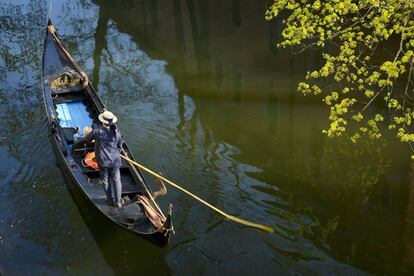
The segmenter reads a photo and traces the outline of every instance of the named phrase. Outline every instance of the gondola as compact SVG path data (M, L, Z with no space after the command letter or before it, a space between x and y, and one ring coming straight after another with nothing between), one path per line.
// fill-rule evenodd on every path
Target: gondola
M123 208L118 208L107 204L105 193L99 180L99 171L86 166L84 160L86 154L95 150L92 142L81 142L75 141L76 134L86 126L93 128L99 123L98 115L107 109L104 105L89 82L84 70L77 64L62 44L51 21L49 20L45 36L42 66L42 84L43 96L50 133L50 138L60 166L66 177L69 188L75 201L81 199L89 202L88 206L107 218L109 222L114 223L127 231L142 237L162 246L168 243L172 230L171 209L165 216L152 196L152 192L140 170L124 160L120 169L122 186L122 194L125 204ZM151 222L143 205L136 200L138 195L146 197L151 208L156 211L161 218L164 226L156 228ZM125 142L122 141L123 154L134 161L132 155Z

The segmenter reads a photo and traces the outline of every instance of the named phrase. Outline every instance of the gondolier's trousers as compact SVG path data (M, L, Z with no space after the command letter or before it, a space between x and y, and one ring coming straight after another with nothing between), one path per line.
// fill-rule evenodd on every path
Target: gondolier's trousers
M103 187L106 193L107 200L113 202L114 206L117 206L118 203L121 204L122 184L121 185L120 169L118 168L110 168L100 167L100 178L103 185Z

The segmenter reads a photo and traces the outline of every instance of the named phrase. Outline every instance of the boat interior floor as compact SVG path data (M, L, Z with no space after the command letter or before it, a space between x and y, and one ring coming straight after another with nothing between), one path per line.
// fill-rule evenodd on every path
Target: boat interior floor
M137 185L128 168L120 168L121 177L122 189L122 195L123 197L128 195L143 194L145 193L145 191ZM88 178L88 182L91 186L95 187L99 187L103 192L103 188L100 182L99 171L91 170L88 172L84 173Z
M106 195L101 182L100 183L99 171L84 168L81 163L81 158L74 159L78 166L83 168L81 173L89 180L85 182L80 183L94 205L104 213L108 215L113 219L128 228L132 230L144 233L157 231L148 220L148 218L142 206L136 202L134 198L138 194L145 194L143 186L137 185L128 167L124 167L120 168L122 189L122 197L125 201L126 205L122 208L116 208L112 205L109 205L106 200Z

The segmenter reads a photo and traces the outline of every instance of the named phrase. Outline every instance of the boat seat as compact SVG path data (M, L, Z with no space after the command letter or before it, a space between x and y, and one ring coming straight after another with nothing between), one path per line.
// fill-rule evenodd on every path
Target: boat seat
M68 92L70 93L60 94L52 94L53 103L56 105L57 104L67 103L74 102L80 102L85 101L85 95L82 93L74 93Z
M62 132L65 139L68 144L73 144L74 142L74 137L73 139L74 134L78 131L75 128L71 127L62 127Z

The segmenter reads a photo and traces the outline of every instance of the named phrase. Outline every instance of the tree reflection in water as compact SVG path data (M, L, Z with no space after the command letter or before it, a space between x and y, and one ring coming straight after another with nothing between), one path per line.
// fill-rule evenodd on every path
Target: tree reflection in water
M0 142L1 157L0 184L0 273L10 274L43 273L52 273L69 271L87 273L93 271L107 271L102 258L93 242L92 237L77 213L75 205L68 194L59 169L55 165L55 158L48 139L45 115L41 94L40 77L42 46L46 22L45 1L28 1L0 1L0 38L2 42L0 46L0 124L2 131ZM69 21L92 13L80 1L72 1L72 5L64 9L56 2L54 10L65 10ZM88 260L94 265L86 265L84 256L94 256ZM74 29L72 34L78 32Z

